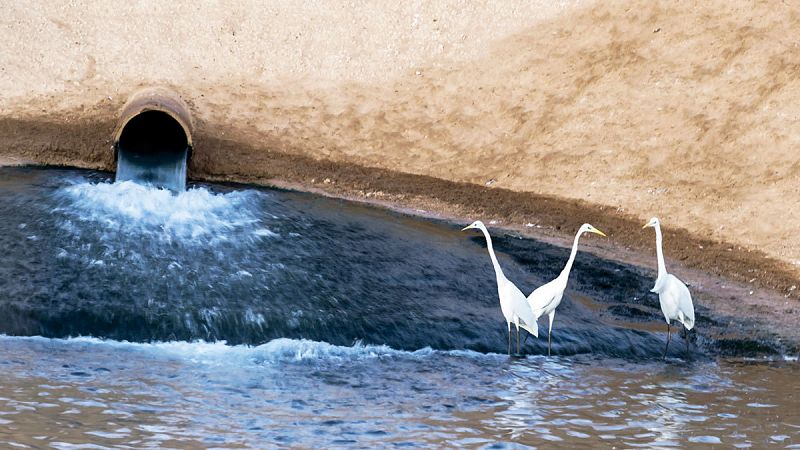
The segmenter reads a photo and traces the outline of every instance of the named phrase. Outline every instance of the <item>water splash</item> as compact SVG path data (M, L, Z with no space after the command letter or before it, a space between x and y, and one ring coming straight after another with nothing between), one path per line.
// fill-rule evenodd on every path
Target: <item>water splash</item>
M0 334L0 340L9 341L21 341L75 349L97 347L125 351L142 352L150 355L178 359L192 363L208 365L229 365L244 366L252 364L269 364L299 362L340 362L390 358L414 359L447 356L470 359L506 359L505 355L487 354L466 350L435 350L427 347L413 351L398 350L385 345L365 345L359 341L350 346L334 345L326 342L301 339L278 338L258 346L242 345L229 345L224 341L209 342L201 341L172 341L148 343L140 343L90 337L58 338L47 338L39 336L25 337L9 336Z
M248 230L256 237L275 237L273 233L260 224L257 196L265 194L252 190L238 191L227 193L214 193L203 187L195 187L177 194L170 191L128 181L113 183L102 182L98 183L82 181L61 188L55 193L61 204L54 210L67 216L61 224L63 229L73 234L79 232L72 222L92 222L104 232L113 233L128 233L148 235L166 241L179 240L185 242L205 242L209 240L228 240L233 232Z

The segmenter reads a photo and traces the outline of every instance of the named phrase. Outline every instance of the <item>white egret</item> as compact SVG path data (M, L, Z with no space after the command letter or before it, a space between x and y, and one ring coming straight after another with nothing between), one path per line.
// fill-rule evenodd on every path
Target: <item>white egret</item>
M686 343L688 352L688 331L694 327L695 319L692 298L687 286L679 279L666 271L662 247L662 233L660 227L660 220L654 216L643 228L651 227L655 228L656 238L658 269L658 275L654 286L651 292L658 293L661 309L666 319L668 336L664 356L666 357L671 335L670 330L670 320L676 320L684 325L687 335Z
M476 221L461 230L478 229L483 232L487 243L487 247L493 264L496 276L501 310L507 323L508 331L508 354L511 355L511 323L515 325L517 333L517 353L520 352L519 328L523 328L538 338L538 325L527 303L524 294L519 290L515 284L506 278L499 264L493 249L492 240L484 224L480 221Z
M573 263L576 256L578 244L581 235L586 232L598 234L602 236L606 236L603 232L595 228L589 224L583 224L578 231L575 237L570 256L566 265L560 274L557 278L541 286L535 290L527 297L527 301L534 315L537 320L543 315L547 314L549 318L548 343L548 355L551 355L551 334L555 311L562 299Z

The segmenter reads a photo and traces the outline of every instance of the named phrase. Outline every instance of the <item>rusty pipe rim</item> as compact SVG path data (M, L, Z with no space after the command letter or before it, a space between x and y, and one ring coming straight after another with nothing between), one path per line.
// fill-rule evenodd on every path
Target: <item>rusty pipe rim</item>
M177 93L166 88L158 87L149 87L138 91L131 95L123 107L118 119L113 136L114 149L116 149L124 129L133 118L147 111L157 111L167 114L180 125L184 132L189 149L193 147L192 133L193 129L191 114L187 105Z

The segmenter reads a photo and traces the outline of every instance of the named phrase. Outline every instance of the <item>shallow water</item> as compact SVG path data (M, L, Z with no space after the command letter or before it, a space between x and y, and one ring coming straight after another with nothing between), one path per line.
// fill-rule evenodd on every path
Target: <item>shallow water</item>
M701 333L693 345L690 359L685 361L681 339L674 340L672 358L660 360L664 342L657 303L646 294L652 275L634 268L580 254L570 283L582 292L588 283L598 287L588 295L569 292L556 317L554 351L562 356L546 358L546 334L527 342L525 359L505 357L505 329L497 304L494 277L482 240L448 225L300 193L204 184L178 196L128 183L111 185L107 174L67 170L0 167L0 359L0 447L65 448L331 447L430 446L577 448L619 447L684 448L718 444L725 448L800 448L800 367L792 356L758 361L718 359ZM558 272L569 250L498 235L499 258L508 276L527 291ZM634 308L637 315L622 326L606 318L614 308ZM699 331L711 321L698 304Z
M591 357L509 359L500 355L460 351L400 351L374 346L339 347L317 342L281 339L256 347L201 343L134 344L88 339L1 338L3 376L0 381L0 445L22 444L40 447L67 448L87 441L103 446L130 445L135 448L260 447L284 446L327 448L342 446L449 446L507 448L519 444L549 448L643 447L648 448L686 448L721 442L723 448L800 448L800 395L796 387L800 369L796 363L699 362L685 363L677 360L644 363Z

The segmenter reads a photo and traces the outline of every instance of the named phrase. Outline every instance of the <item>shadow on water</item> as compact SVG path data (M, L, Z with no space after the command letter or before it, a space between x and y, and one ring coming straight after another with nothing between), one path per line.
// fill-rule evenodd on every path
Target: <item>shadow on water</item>
M339 345L384 344L396 349L466 349L505 353L506 329L497 302L495 279L482 236L459 232L455 225L410 217L348 202L298 192L199 184L178 195L129 183L110 184L108 174L83 171L30 168L0 168L0 234L0 332L12 335L72 336L85 335L137 342L180 340L224 340L231 344L259 344L278 338L302 338ZM566 298L557 312L553 336L554 352L561 354L592 353L625 357L654 357L662 355L665 335L656 297L649 293L653 274L579 252ZM526 292L559 274L569 250L532 240L498 235L495 242L505 274ZM540 339L529 339L525 352L546 353L546 319L540 320ZM684 344L676 335L671 350L681 356ZM703 339L696 339L692 352L703 352Z

